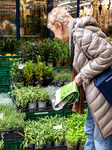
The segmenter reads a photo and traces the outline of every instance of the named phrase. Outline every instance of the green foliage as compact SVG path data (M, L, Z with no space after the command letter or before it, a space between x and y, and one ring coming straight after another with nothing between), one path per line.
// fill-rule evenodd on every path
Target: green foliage
M23 63L24 62L25 64L26 61L33 60L33 62L37 62L36 56L39 55L38 46L38 42L36 41L30 42L32 41L25 41L23 42L19 45L18 52L21 57Z
M39 93L38 102L45 102L49 100L49 97L47 92L45 88L39 88L38 93Z
M87 138L85 134L84 133L84 126L87 113L87 111L84 112L86 113L82 115L75 113L76 114L72 114L72 116L68 119L67 124L69 130L67 132L65 138L68 146L76 146L78 142L79 143L80 143L81 146L85 146L84 145L86 141L86 137Z
M50 38L46 38L42 41L18 41L18 43L19 43L17 47L19 55L21 56L22 62L25 62L29 60L33 60L33 62L34 62L38 61L36 60L36 56L39 55L41 56L42 62L56 62L54 61L65 62L70 61L70 53L68 45L68 42L65 43L59 40L52 41Z
M22 63L18 61L19 62L14 62L13 64L10 73L11 71L11 75L14 82L20 82L25 80L27 82L36 82L38 83L43 80L47 80L51 79L53 70L52 65L48 66L46 66L45 62L41 62L41 57L39 56L37 56L37 63L33 63L33 60L31 60L27 61L24 65L25 65L23 69L19 69L18 66Z
M34 72L33 62L34 61L30 60L26 62L25 65L24 69L23 70L23 76L24 76L26 81L29 82L33 82Z
M67 129L66 128L66 118L61 117L56 115L55 117L50 117L40 118L38 122L36 121L32 121L28 120L26 123L24 130L24 135L23 148L27 147L27 144L35 144L37 146L41 146L46 145L47 141L52 141L54 140L58 142L58 143L63 141L65 138L65 133ZM55 131L54 126L59 126L57 125L62 125L62 129L58 129L56 130Z
M24 128L24 125L25 113L22 113L18 110L12 105L13 106L9 105L5 105L7 106L1 105L0 106L0 114L3 114L3 116L4 117L0 118L0 131L5 130L13 129L17 129Z
M43 66L44 66L42 72L43 70L43 75L42 76L43 80L49 80L52 76L52 74L53 70L52 65L46 66L44 61Z
M15 85L15 88L12 92L15 97L15 101L19 104L17 105L22 105L26 107L29 101L30 102L35 102L39 101L41 102L48 101L49 99L49 97L47 91L45 90L46 89L39 86L35 87L30 86L26 87L21 87L19 90Z
M51 86L47 86L46 89L50 99L51 101L53 97L56 93L56 92L59 88L60 87Z
M4 144L3 137L4 139L3 134L1 134L1 138L0 145L0 150L3 150L4 146Z
M0 51L3 52L15 52L16 50L17 42L16 38L11 38L7 37L6 39L2 40L0 40L0 49L1 47Z
M17 62L13 62L13 65L12 63L10 74L11 72L11 77L14 83L15 82L20 82L24 81L23 73L23 69L19 69L19 66L20 62L19 61Z
M54 42L55 56L55 58L57 62L65 62L70 61L70 51L68 46L68 42L65 42L65 43L60 40L56 40L52 42Z
M64 82L70 82L71 76L71 71L66 71L68 72L62 71L58 72L60 73L53 73L54 80Z
M27 144L35 144L36 146L40 146L47 145L45 144L49 141L55 141L60 144L60 143L65 141L67 142L67 146L76 146L80 141L80 145L83 146L84 146L86 139L86 135L84 135L84 126L87 112L86 110L84 115L80 115L76 113L75 113L68 118L62 117L58 116L60 115L55 115L53 118L52 116L50 117L47 116L43 118L40 118L38 122L36 121L29 121L31 120L26 121L25 127L24 129L24 133L23 138L24 136L23 144L23 148L27 147ZM63 127L61 128L57 128L59 129L53 128L58 126L60 125Z
M48 66L46 66L45 62L41 62L41 57L39 56L37 56L37 64L34 65L34 71L35 77L37 81L38 82L42 80L49 80L52 76L52 74L53 70L52 65Z
M5 51L5 47L4 49L5 45L5 42L2 40L0 40L0 52L1 52Z
M55 51L54 47L54 43L50 38L46 38L42 41L39 41L38 44L39 53L42 59L42 62L46 61L44 62L52 61L54 59Z

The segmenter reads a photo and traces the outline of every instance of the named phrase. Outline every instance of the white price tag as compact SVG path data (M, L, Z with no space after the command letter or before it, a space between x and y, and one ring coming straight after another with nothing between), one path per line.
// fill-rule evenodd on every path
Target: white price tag
M1 113L0 116L1 119L3 119L3 113Z
M18 67L18 69L22 69L26 66L23 64L19 64Z
M62 129L62 125L57 125L59 126L55 126L52 128L57 130L58 129Z

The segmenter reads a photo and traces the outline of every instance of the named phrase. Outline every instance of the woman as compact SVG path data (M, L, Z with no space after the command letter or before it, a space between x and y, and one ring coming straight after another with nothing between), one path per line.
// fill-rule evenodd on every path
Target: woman
M76 18L72 18L70 14L63 8L59 7L58 7L56 8L55 8L49 13L48 18L48 28L49 28L54 32L55 36L55 38L57 38L65 42L69 40L69 47L71 48L72 41L73 41L74 49L74 54L73 67L77 73L77 74L74 79L75 83L76 81L77 86L81 86L83 84L86 96L86 99L89 107L85 125L85 133L87 136L87 140L85 146L85 150L112 150L112 108L99 91L94 85L94 83L93 78L102 72L107 68L112 65L112 46L107 39L106 35L102 32L94 18L87 16L88 17ZM87 59L89 58L90 60Z

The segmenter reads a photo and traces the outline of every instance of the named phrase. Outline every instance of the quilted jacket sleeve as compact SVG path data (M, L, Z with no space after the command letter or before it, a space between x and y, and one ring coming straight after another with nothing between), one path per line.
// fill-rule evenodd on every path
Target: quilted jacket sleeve
M92 32L92 31L84 29L83 29L79 31L81 32L75 32L76 35L75 35L77 43L79 47L84 53L84 55L88 56L91 60L86 63L86 65L81 68L80 72L82 76L84 79L84 81L88 81L88 82L94 78L94 77L102 72L107 68L112 65L112 45L104 38L100 37L95 33Z

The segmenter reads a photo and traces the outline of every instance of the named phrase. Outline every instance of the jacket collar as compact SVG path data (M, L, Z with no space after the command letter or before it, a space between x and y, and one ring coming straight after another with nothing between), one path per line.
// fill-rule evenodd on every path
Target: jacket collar
M69 47L71 50L71 45L73 32L73 28L74 28L77 22L77 20L80 18L72 18L71 20L70 18L69 25Z

